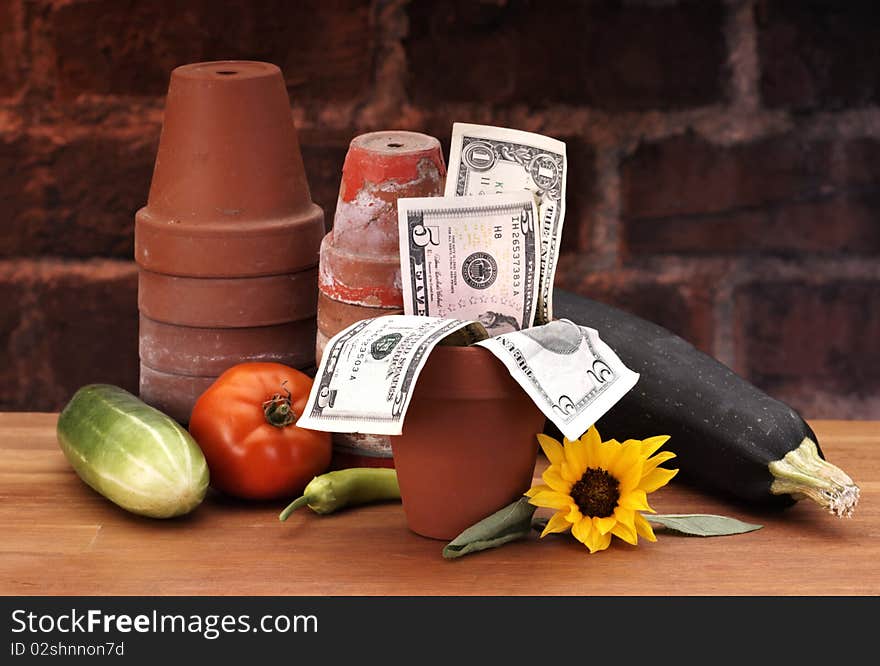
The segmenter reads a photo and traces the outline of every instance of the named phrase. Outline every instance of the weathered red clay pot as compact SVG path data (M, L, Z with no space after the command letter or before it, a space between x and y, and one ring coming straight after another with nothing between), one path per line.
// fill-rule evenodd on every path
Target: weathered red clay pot
M332 230L323 239L320 249L319 289L329 302L334 301L364 308L403 308L399 251L397 198L408 197L439 196L443 192L446 171L440 143L436 138L416 132L391 130L362 134L351 141L344 164ZM319 324L319 329L326 338L332 337L338 330ZM361 319L373 315L368 311Z
M374 257L392 257L399 252L398 239L397 198L407 197L439 196L444 189L446 169L439 141L434 137L411 131L390 130L367 133L356 137L351 141L344 164L338 201L333 223L332 248L355 256ZM365 288L371 285L353 284L347 286L353 289ZM344 295L330 292L329 296L345 301ZM372 304L391 306L393 302Z
M323 211L312 202L285 84L280 68L269 63L246 61L220 61L185 65L172 71L166 102L165 115L148 201L135 217L135 258L139 268L141 398L186 423L196 398L221 372L238 362L274 359L302 369L313 367L316 327L318 250L325 231Z
M446 171L440 142L435 138L418 132L390 130L362 134L351 141L344 164L332 230L323 238L320 248L319 271L318 329L315 341L315 359L319 365L326 342L342 329L359 320L403 312L403 300L400 265L397 198L436 196L443 195ZM371 466L394 467L390 441L386 436L336 433L334 437L334 467Z
M407 524L412 531L427 537L450 540L475 523L520 497L530 487L537 454L536 434L542 432L546 418L496 357L481 347L438 346L432 351L418 379L404 423L402 435L390 437Z
M363 319L403 313L403 307L377 308L368 308L330 299L324 293L319 291L317 303L317 332L315 355L319 365L325 345L332 335ZM328 336L325 332L334 332Z
M391 451L391 445L389 436L359 433L333 433L331 438L333 449L331 464L331 469L342 469L356 467L394 468L394 463Z
M236 327L250 327L280 324L304 318L315 319L317 305L316 268L311 268L295 273L258 277L205 279L162 274L144 270L139 271L138 303L141 313L155 320L191 326Z
M149 368L167 373L174 373L185 366L193 376L217 376L243 358L261 362L277 362L297 368L307 368L312 362L311 344L316 332L316 321L312 318L268 326L241 328L229 328L184 326L160 322L141 315L139 344L141 361Z
M192 376L162 372L140 363L140 396L149 404L182 424L188 424L193 405L200 395L210 387L217 378L214 374L206 376L200 375Z

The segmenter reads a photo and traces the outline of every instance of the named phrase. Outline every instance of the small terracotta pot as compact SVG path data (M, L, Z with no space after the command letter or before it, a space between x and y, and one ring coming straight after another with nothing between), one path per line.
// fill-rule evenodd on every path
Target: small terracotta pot
M295 273L269 276L207 279L160 274L144 270L139 271L138 301L140 312L155 320L190 326L213 327L253 327L273 325L308 318L315 319L317 304L316 268Z
M358 321L376 317L403 313L402 307L376 308L353 305L331 299L319 290L317 304L317 330L315 354L317 363L319 364L327 341L335 334Z
M340 331L356 321L385 315L403 313L403 299L400 265L397 198L436 196L443 195L446 171L440 143L436 138L418 132L390 130L362 134L352 139L345 159L332 231L326 234L320 245L318 282L319 294L317 307L318 327L315 343L315 358L318 365L327 341ZM386 436L338 433L334 435L334 467L339 468L361 466L394 467L390 441Z
M139 353L142 363L151 369L174 374L186 368L186 374L197 376L218 376L232 365L243 362L275 362L302 369L312 364L311 342L316 333L315 319L311 318L271 326L238 328L197 327L172 324L156 321L142 315L140 319Z
M332 231L323 238L320 249L320 262L319 285L320 290L331 299L349 304L370 307L402 307L402 276L400 262L399 247L395 252L373 256L341 248L334 244L334 235Z
M319 284L321 291L333 300L370 307L402 307L397 206L397 198L437 196L443 193L446 171L441 145L436 138L416 132L391 130L362 134L352 139L345 159L332 231L327 234L321 243Z
M140 368L140 393L143 400L152 406L184 425L188 424L192 408L199 396L211 386L216 379L216 375L201 376L193 376L162 372L149 367L141 363Z
M497 358L484 348L439 346L432 351L416 383L411 403L405 417L402 435L390 437L407 524L411 530L426 537L451 540L468 527L520 497L530 487L537 456L536 434L542 432L545 417Z
M393 468L394 464L390 440L389 436L361 433L332 433L332 440L333 450L331 464L332 469L343 469L353 467L370 467Z

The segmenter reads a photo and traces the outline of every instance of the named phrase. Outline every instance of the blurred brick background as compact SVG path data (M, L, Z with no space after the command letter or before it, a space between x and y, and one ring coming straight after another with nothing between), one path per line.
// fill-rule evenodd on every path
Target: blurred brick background
M875 2L821 0L441 1L353 0L262 1L0 0L0 349L0 410L58 410L82 383L105 380L137 391L137 293L133 251L133 215L146 202L169 74L177 64L236 57L274 62L285 72L314 198L332 218L346 145L357 133L402 127L434 134L447 148L453 120L488 123L544 133L567 141L570 159L568 212L557 285L629 309L674 330L809 417L880 418L880 10Z

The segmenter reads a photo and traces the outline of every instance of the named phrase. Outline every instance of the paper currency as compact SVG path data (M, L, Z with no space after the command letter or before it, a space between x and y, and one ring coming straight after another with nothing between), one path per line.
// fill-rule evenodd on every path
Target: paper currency
M534 324L538 295L540 242L538 238L536 202L528 190L486 196L406 198L397 199L404 312L413 315L479 320L491 335L528 328Z
M552 301L553 285L565 213L567 163L566 148L563 142L542 135L511 129L454 122L445 190L445 196L466 196L525 190L533 192L537 196L540 227L541 249L537 323L542 324L552 321Z
M493 337L476 343L488 349L500 359L514 378L542 411L566 437L573 440L579 437L629 391L637 382L639 375L628 369L614 352L599 337L598 332L563 319L522 331Z
M300 427L329 432L393 435L401 434L404 417L410 402L414 385L431 350L448 335L469 327L471 340L488 337L478 324L464 320L402 315L389 315L356 322L330 339L325 347L306 407L296 424Z
M432 349L453 337L484 347L496 356L543 413L570 439L578 438L636 384L638 378L599 337L597 331L563 320L493 337L476 321L405 315L390 315L357 322L335 336L327 343L305 410L296 424L301 427L329 432L399 435L417 379Z

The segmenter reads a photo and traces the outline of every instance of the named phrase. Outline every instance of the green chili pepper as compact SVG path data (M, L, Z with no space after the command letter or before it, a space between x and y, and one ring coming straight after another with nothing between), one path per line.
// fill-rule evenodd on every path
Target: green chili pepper
M279 515L279 521L285 521L294 510L307 505L318 514L328 514L345 507L375 502L401 499L396 470L388 468L348 468L333 471L314 477L305 488L302 496L290 503Z

